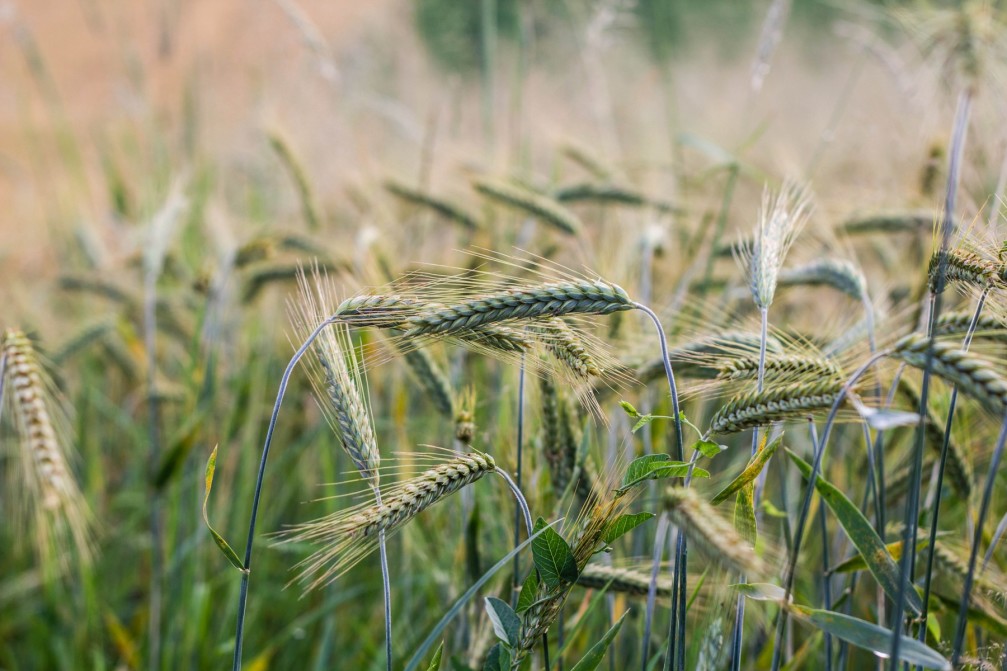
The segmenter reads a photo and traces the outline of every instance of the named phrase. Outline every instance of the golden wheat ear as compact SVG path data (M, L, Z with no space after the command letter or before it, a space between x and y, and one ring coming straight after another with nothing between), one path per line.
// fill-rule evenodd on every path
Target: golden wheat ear
M23 537L33 537L41 563L64 569L73 561L89 562L93 555L92 517L69 465L70 449L63 409L57 401L51 384L43 369L30 339L21 330L9 329L3 335L0 352L3 362L3 392L0 396L14 421L15 439L11 446L12 463L17 466L10 470L8 492L16 524L24 531Z

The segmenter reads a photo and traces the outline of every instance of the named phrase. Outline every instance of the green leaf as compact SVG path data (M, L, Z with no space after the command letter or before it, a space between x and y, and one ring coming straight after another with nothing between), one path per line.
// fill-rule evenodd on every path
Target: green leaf
M655 417L651 414L647 414L639 416L637 421L631 429L631 433L636 433L640 429L651 422Z
M825 632L856 646L870 651L882 658L889 656L893 632L887 628L847 615L831 611L807 608L802 606L792 606L792 611L799 617ZM901 635L899 660L912 665L918 665L929 669L948 670L952 668L950 662L935 650L913 638Z
M483 667L483 671L510 671L511 665L511 653L502 643L498 643L490 649Z
M750 482L743 486L737 495L734 513L734 526L741 536L754 547L757 540L757 521L755 511L754 498L755 482Z
M725 501L748 483L754 482L782 442L783 433L766 446L767 436L764 435L761 448L753 455L745 469L728 485L711 500L712 504L717 505Z
M495 597L485 597L486 611L497 637L512 648L516 647L520 642L521 620L512 608L506 603Z
M623 400L624 401L620 401L620 405L627 414L631 417L635 418L639 418L641 415L633 405L628 402Z
M900 575L900 569L878 534L864 515L843 493L819 475L814 485L819 494L835 515L851 541L866 561L867 568L887 595L893 600L898 598ZM916 615L920 614L923 602L914 587L905 592L907 606ZM787 448L787 453L806 479L810 477L813 467Z
M623 481L623 488L638 481L643 478L657 465L670 463L671 459L670 455L663 453L639 457L633 460L627 468L626 474Z
M620 618L606 633L599 641L592 646L586 654L570 671L593 671L599 666L616 635L621 627L622 623L629 611L627 609Z
M623 486L616 490L617 493L623 493L634 486L647 480L674 477L686 477L690 471L690 464L686 462L672 461L668 454L656 454L636 458L629 466L623 482ZM706 478L710 477L709 471L696 467L692 467L692 477L697 478Z
M432 659L430 664L427 669L427 671L438 671L440 668L443 650L443 640L438 647Z
M545 528L545 521L540 517L535 526L535 531L542 529L542 533L532 542L532 550L534 562L542 580L549 588L554 588L566 583L574 583L579 575L575 559L567 542L553 529Z
M722 445L705 439L699 439L691 448L700 452L706 457L711 458L717 455L728 448L726 445Z
M205 471L205 494L202 509L202 513L205 524L217 545L228 560L234 567L243 573L247 573L242 561L226 541L210 524L208 517L207 508L213 480L218 447L215 446L208 460Z
M603 533L602 538L605 543L611 543L626 533L654 517L654 513L644 512L634 514L625 514L621 515L607 525Z
M536 571L531 571L523 584L518 598L516 612L522 613L533 605L537 597L539 585L538 575Z

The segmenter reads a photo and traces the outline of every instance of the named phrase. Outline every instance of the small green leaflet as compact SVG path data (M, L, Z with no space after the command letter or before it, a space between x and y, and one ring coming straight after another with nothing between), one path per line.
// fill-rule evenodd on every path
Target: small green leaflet
M241 560L236 553L225 540L210 524L208 517L207 508L213 480L218 446L215 446L208 460L205 472L205 494L202 509L202 513L204 521L212 537L225 556L234 567L243 573L247 573Z
M887 595L893 600L898 598L901 576L900 567L892 557L881 538L861 511L839 490L819 475L815 483L816 490L839 521L845 532L867 563L867 568ZM922 609L922 599L914 587L905 591L906 604L914 615L919 615ZM810 477L813 467L787 448L788 455L806 479Z
M634 514L625 514L621 515L607 525L603 533L602 539L606 543L611 543L626 533L654 517L654 513L644 512Z
M523 584L518 598L516 612L522 613L533 605L537 597L539 585L538 575L536 571L531 571Z
M887 628L841 613L798 606L792 606L792 613L825 632L859 647L871 651L878 656L884 658L889 655L893 632ZM949 671L952 667L949 661L939 653L928 646L912 638L901 635L899 660L909 664L942 671Z
M705 457L710 458L714 457L723 451L729 448L725 445L719 444L709 440L701 439L692 445L692 449L701 452Z
M506 603L496 597L485 597L486 611L497 637L513 649L520 643L521 620L513 609Z
M443 650L443 640L438 647L428 667L427 671L439 671L439 667L440 668Z
M498 643L490 649L483 667L483 671L510 671L511 665L511 655L509 650L502 643Z
M629 611L627 609L620 618L606 633L587 653L570 671L593 671L599 666L612 642L621 627L622 623Z
M759 475L772 456L782 443L783 433L766 446L766 436L763 437L763 444L749 462L745 469L728 485L712 499L711 504L717 505L725 501L747 484L754 481Z
M542 533L532 542L532 551L535 565L539 572L542 580L549 588L555 588L563 584L576 582L579 573L575 560L567 542L554 530L546 527L545 519L539 518L535 524L534 531L542 529Z

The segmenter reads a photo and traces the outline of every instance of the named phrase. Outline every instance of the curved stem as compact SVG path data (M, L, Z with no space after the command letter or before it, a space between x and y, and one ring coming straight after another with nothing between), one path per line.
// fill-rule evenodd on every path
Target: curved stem
M504 479L515 498L520 512L523 517L529 537L533 534L533 524L530 509L521 489L509 475L503 469L498 468L493 471Z
M820 504L818 514L822 541L823 587L823 608L829 612L832 608L831 578L828 572L830 567L830 550L825 506ZM832 636L825 631L824 636L825 664L825 671L831 671L832 665ZM809 427L812 443L816 444L818 440L817 430L813 420L809 420Z
M523 457L524 407L525 385L525 366L524 355L522 354L519 376L518 398L517 434L516 481L515 488L520 490L522 478ZM520 589L520 562L519 557L516 553L513 559L513 576L511 605L516 608L517 600ZM520 516L522 511L518 505L515 509L514 524L514 546L517 547L520 543Z
M282 376L267 430L257 475L243 564L243 572L239 593L235 645L232 666L232 671L240 671L242 654L243 634L254 534L265 468L278 415L293 369L317 337L324 329L338 320L338 316L333 316L318 325L292 357Z
M640 303L634 303L633 307L644 312L652 321L658 334L664 367L671 397L674 420L676 447L676 459L684 462L684 449L682 425L677 387L670 359L665 331L656 313L648 307ZM684 535L680 534L674 567L673 585L681 587L678 596L679 605L673 603L672 612L672 635L669 640L669 653L675 649L676 629L676 618L680 619L677 629L680 635L684 632L685 622L684 603L684 592L686 583L685 568L687 553ZM678 653L681 659L684 651L684 637Z
M873 365L889 354L887 350L873 356L864 364L845 382L831 408L824 426L820 442L815 445L815 452L812 467L794 534L792 550L786 566L784 581L785 596L784 601L788 601L792 593L797 560L801 547L805 525L810 511L811 500L815 491L815 483L820 472L825 449L840 406L854 383ZM780 670L782 641L787 619L787 611L781 608L778 616L772 663L773 671Z
M930 528L928 546L928 555L924 583L923 608L920 619L922 624L919 629L918 636L920 641L925 641L927 629L925 625L928 615L934 560L934 546L936 539L941 501L943 484L958 393L958 389L956 385L952 390L944 433L931 513ZM968 328L962 347L966 352L969 348L989 291L988 287L983 291L978 300L976 308Z
M996 447L995 447L987 476L974 534L967 573L965 577L952 653L952 666L957 667L959 663L963 646L968 616L968 610L975 572L978 552L982 539L982 529L988 512L997 474L1007 440L1007 413L1005 413Z

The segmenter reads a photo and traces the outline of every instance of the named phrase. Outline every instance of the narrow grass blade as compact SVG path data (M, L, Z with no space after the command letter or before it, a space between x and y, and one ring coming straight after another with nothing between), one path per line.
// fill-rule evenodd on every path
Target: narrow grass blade
M887 628L841 613L792 605L791 610L795 615L823 631L856 646L870 651L882 658L887 658L893 632ZM950 662L936 651L915 639L902 635L899 657L901 661L928 669L948 670L952 668Z
M751 459L745 469L728 485L712 499L711 503L717 505L725 501L732 495L739 491L746 485L755 481L769 460L782 443L783 433L770 443L762 446Z
M202 513L204 521L209 532L217 545L228 560L235 568L244 573L247 573L241 560L236 553L226 541L210 524L208 517L207 508L214 475L218 446L215 446L208 460L205 472L205 494L202 509Z
M867 561L867 568L887 595L893 600L898 599L900 575L899 567L887 549L883 541L860 510L843 493L819 475L814 485L819 494L835 515L853 544ZM922 611L922 600L914 588L906 591L906 602L910 610L917 615ZM787 453L806 479L811 476L812 466L788 449Z
M622 623L629 611L627 610L613 626L606 633L570 671L594 671L601 662L615 637L621 627Z

